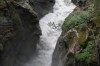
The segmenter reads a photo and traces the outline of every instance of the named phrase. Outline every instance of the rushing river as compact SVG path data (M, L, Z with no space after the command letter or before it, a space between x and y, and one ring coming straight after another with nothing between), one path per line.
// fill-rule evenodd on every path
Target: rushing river
M37 46L38 53L36 57L31 60L30 62L25 65L26 66L51 66L52 58L53 51L54 51L57 40L60 35L62 31L61 32L61 27L66 17L74 10L75 6L75 5L71 3L71 0L56 0L55 3L55 4L53 8L53 12L51 13L49 13L42 18L41 17L39 24L40 22L40 28L41 26L42 33L39 44Z

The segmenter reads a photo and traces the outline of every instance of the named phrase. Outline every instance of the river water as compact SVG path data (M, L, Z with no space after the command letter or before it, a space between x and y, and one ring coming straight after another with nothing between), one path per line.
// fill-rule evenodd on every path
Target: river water
M62 31L61 32L61 27L66 17L74 10L75 6L75 5L71 3L71 0L55 0L55 4L53 8L53 12L51 13L46 14L43 18L39 19L41 20L39 21L42 32L42 35L41 35L39 44L37 44L37 48L38 52L36 57L35 58L31 58L33 59L28 63L27 62L25 66L51 66L52 60L52 55L56 45L57 40L59 37Z

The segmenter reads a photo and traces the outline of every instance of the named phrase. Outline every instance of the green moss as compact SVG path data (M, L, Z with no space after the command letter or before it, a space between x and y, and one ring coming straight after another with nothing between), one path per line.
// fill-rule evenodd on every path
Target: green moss
M100 0L96 0L94 1L95 3L95 8L94 6L95 10L95 14L98 16L100 16Z
M11 10L10 10L12 14L12 17L11 17L14 22L14 24L19 26L21 21L20 17L16 9L15 8L11 8Z
M95 8L94 6L95 10L96 20L96 27L100 27L100 0L95 0Z
M79 33L79 40L78 40L80 45L82 45L83 47L85 40L86 42L87 38L88 34L87 36L88 30L83 30L85 31L81 31L77 32Z
M93 41L89 41L87 44L86 48L82 50L83 51L77 54L76 55L75 57L77 61L81 61L87 63L87 64L92 63L92 50L94 42Z
M10 8L10 13L12 13L11 16L12 22L13 20L14 27L20 30L23 30L21 16L20 18L19 11L16 11L18 10L14 8Z
M92 14L88 11L78 11L76 12L68 17L69 18L66 18L62 28L63 32L65 32L72 28L76 28L74 27L78 28L76 27L81 28L87 26L87 22L91 19L89 18L92 18Z
M97 30L91 29L90 30L90 34L87 41L84 43L84 46L81 52L77 53L75 56L76 60L79 61L84 62L88 64L92 63L94 61L93 58L94 56L93 55L94 53L93 52L96 38L95 31Z
M6 4L4 0L0 0L0 9L4 8L5 6L6 8Z
M96 27L99 27L100 29L100 17L99 15L96 19Z
M0 0L0 9L5 8L7 5L5 1L4 0ZM16 2L16 0L8 0L7 3L10 3L8 4Z

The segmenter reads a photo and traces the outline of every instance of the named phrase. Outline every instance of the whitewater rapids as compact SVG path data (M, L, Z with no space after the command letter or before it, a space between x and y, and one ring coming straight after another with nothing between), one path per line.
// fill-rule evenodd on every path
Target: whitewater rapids
M60 35L62 31L61 32L61 27L66 17L74 10L75 6L72 2L71 4L71 0L56 0L55 3L54 7L53 8L53 13L49 13L44 16L44 17L39 20L41 21L39 21L42 32L42 36L41 34L39 45L38 43L37 48L38 52L37 57L33 58L32 59L31 61L25 64L25 66L51 66L52 60L52 55L56 45L57 40ZM53 28L54 26L52 25L50 26L49 24L54 24L56 27L58 24L58 27L57 28Z

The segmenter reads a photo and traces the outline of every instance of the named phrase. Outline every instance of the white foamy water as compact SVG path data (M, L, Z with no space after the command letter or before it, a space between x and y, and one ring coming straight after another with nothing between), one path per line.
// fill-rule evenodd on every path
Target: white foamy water
M54 51L57 40L61 33L62 32L61 29L60 29L62 27L60 25L60 28L59 27L60 30L56 30L56 29L51 28L48 24L51 23L55 22L53 23L62 25L66 17L72 12L75 7L75 5L71 3L71 0L56 0L53 10L53 13L49 13L46 15L41 19L40 20L40 26L42 31L42 35L40 41L41 42L37 45L38 53L38 54L36 58L32 58L34 59L25 65L28 66L51 66L52 58L53 51Z

